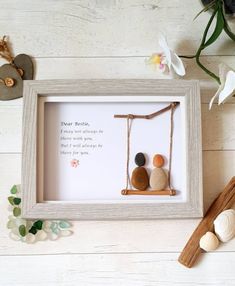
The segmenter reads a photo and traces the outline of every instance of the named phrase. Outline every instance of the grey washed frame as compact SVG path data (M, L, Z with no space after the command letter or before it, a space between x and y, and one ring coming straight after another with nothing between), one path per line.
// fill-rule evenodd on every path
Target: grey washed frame
M23 122L22 174L22 217L30 219L63 219L86 220L118 220L170 218L184 218L201 217L203 213L202 172L201 118L200 90L198 81L170 80L138 80L59 80L25 81L24 85ZM183 203L134 203L130 204L122 203L76 203L57 202L37 203L37 138L38 116L38 96L63 96L64 94L75 95L73 96L91 94L107 96L118 95L142 95L146 94L151 95L185 96L186 102L186 140L187 190L187 201Z

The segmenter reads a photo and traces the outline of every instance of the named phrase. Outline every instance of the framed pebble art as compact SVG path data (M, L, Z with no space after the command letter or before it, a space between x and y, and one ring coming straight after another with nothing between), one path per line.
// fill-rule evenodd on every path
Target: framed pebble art
M168 218L199 217L203 215L202 192L202 159L200 97L198 81L166 80L55 80L53 81L26 81L24 88L23 123L22 198L22 213L25 218L91 220L147 219Z

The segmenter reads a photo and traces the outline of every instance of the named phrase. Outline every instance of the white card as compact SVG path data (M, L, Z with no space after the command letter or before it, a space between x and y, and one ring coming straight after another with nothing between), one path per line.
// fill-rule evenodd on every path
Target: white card
M116 201L137 200L167 202L178 202L185 201L186 195L184 176L185 172L184 143L184 131L180 104L176 109L174 115L174 125L173 146L171 179L172 185L177 191L176 196L123 196L120 191L125 188L126 180L127 138L127 120L114 118L114 114L149 114L157 111L169 105L169 102L46 102L45 108L44 153L44 201L53 201L103 200ZM146 156L146 167L149 174L153 168L152 159L155 154L162 154L167 161L163 169L168 170L170 133L170 110L150 120L142 119L133 119L132 124L130 142L130 160L129 171L130 175L136 166L134 160L136 153L143 152Z

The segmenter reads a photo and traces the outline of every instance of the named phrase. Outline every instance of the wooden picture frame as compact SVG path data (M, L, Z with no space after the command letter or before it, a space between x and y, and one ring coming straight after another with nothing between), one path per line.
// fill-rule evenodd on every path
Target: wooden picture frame
M202 156L201 133L201 112L199 83L195 81L171 80L56 80L50 81L45 80L41 81L24 81L23 123L22 178L22 217L33 219L63 219L86 220L108 220L174 218L184 218L201 217L203 213L202 178ZM183 155L182 160L185 167L182 180L185 187L185 197L180 201L171 202L166 201L160 202L152 198L145 201L141 199L129 200L101 200L51 201L45 201L43 195L45 184L43 179L45 174L44 149L45 140L44 131L46 124L44 120L45 102L85 102L94 100L96 102L102 101L115 103L116 102L159 102L180 102L182 125Z

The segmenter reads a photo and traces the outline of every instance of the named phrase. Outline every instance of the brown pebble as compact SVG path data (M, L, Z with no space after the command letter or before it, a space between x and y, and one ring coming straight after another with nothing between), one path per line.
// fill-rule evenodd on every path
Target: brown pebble
M164 164L165 163L164 160L163 156L159 154L156 154L153 159L153 165L158 168L161 168Z
M143 167L138 167L133 170L131 178L131 183L133 187L139 190L146 190L148 188L149 184L149 179L148 174L145 168Z
M165 172L162 168L154 168L151 173L150 178L150 185L151 189L159 191L165 189L167 185L167 176Z

